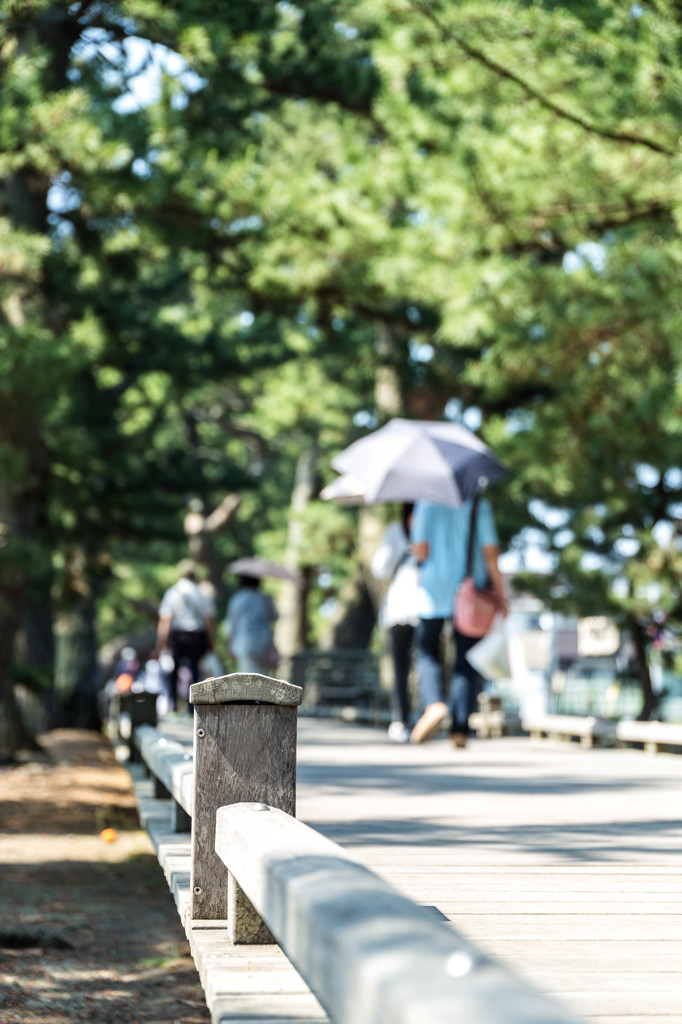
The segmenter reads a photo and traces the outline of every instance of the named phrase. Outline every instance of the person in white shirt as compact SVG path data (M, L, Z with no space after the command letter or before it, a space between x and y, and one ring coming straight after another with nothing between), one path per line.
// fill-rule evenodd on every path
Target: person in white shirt
M215 606L212 598L199 587L196 580L196 567L191 560L183 560L178 566L179 580L165 592L159 611L156 651L169 649L173 659L173 667L169 674L170 706L175 710L177 703L177 679L180 662L184 659L189 667L193 683L199 682L199 663L204 655L213 648L215 639Z

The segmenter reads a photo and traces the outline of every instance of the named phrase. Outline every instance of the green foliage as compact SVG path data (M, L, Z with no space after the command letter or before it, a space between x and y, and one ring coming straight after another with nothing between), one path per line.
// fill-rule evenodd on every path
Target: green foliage
M467 353L460 393L483 411L487 438L513 470L505 519L520 528L522 511L530 503L532 524L546 535L558 567L549 579L522 580L553 602L577 612L608 611L625 621L632 615L644 622L658 611L679 627L682 611L679 582L679 520L681 472L679 306L676 295L679 256L676 133L680 99L677 13L669 11L666 25L649 14L607 3L585 9L563 4L518 5L397 4L412 40L415 62L392 66L410 84L413 100L436 112L436 124L451 127L447 136L431 131L430 141L438 159L449 158L456 188L466 189L467 203L449 202L426 208L423 221L437 224L440 238L465 238L469 253L453 265L450 283L435 300L442 313L438 339Z
M484 435L513 471L497 498L502 535L519 548L539 530L558 565L551 578L531 581L550 600L581 611L596 609L646 620L654 606L681 621L679 515L682 475L679 279L680 169L677 144L682 103L679 12L675 4L389 0L195 2L146 0L76 5L45 1L7 6L0 20L0 267L0 381L4 414L0 442L7 563L29 572L28 550L39 541L58 558L75 543L114 566L102 618L109 634L146 591L158 598L164 574L149 568L155 558L169 566L184 549L183 521L188 501L197 497L207 511L233 489L244 499L233 527L215 542L224 561L253 550L281 558L286 544L289 499L299 454L316 445L320 485L328 481L330 456L361 432L353 417L375 412L377 369L390 364L409 415L439 417L449 400L481 410ZM352 546L353 513L315 505L306 512L302 565L326 567L340 581ZM30 504L30 531L17 526ZM149 96L134 98L146 76ZM428 342L433 358L414 355Z

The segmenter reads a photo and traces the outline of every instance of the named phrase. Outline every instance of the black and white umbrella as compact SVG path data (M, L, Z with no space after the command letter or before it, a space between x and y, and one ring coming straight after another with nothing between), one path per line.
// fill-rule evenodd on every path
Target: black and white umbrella
M430 501L456 507L486 488L488 484L506 475L507 470L479 438L461 425L447 422L417 421L396 418L377 430L350 445L331 461L332 468L358 482L364 503Z
M258 579L265 577L281 578L301 585L301 577L281 564L262 558L254 556L240 558L228 564L228 569L237 575L250 577Z
M343 506L360 506L365 504L364 495L364 487L358 479L350 475L344 474L333 480L320 491L319 496L322 500L331 501Z

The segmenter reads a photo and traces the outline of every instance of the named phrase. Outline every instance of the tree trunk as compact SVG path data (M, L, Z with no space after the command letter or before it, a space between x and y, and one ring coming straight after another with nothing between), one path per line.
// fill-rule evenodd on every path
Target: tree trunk
M4 396L0 434L0 449L4 470L0 496L0 687L0 760L11 759L21 748L36 748L35 741L21 720L14 691L13 668L16 640L26 607L26 599L32 567L43 556L37 544L40 516L47 506L46 495L48 458L41 434L40 412L36 407L32 380L27 376L25 385ZM47 193L50 186L49 175L22 168L4 181L4 203L12 228L43 234L47 223ZM12 331L22 332L27 320L26 309L42 302L41 287L32 274L17 280L4 295L0 304L0 318ZM58 8L55 22L47 11L34 22L26 18L25 37L19 39L19 47L30 55L34 42L34 25L43 39L48 20L51 30L52 59L62 64L61 79L55 66L46 67L45 74L51 88L61 88L66 71L64 47L60 24L66 21L65 13Z
M647 721L651 719L656 709L658 700L653 691L647 651L646 633L640 624L634 617L630 617L629 626L635 649L638 679L642 693L643 701L642 707L637 719L641 721Z
M56 628L55 682L51 724L56 728L98 729L102 725L97 705L97 678L94 600L89 596L81 598L69 613L58 618Z
M15 646L26 598L28 579L28 562L26 547L32 536L32 504L29 498L24 502L19 501L26 495L10 495L11 488L6 486L0 494L0 520L5 528L2 535L6 546L3 552L8 554L7 560L0 563L0 761L12 760L20 749L36 749L38 744L21 718L14 690L15 681L14 674ZM22 511L26 515L22 523Z
M50 587L36 587L28 591L22 625L17 636L15 655L22 668L22 680L31 688L45 697L53 685L54 665L53 605Z
M340 593L337 610L320 642L321 649L368 649L376 621L376 610L366 583L364 569L358 564L354 572L346 581Z
M303 450L298 460L290 504L287 546L284 566L300 575L301 585L285 580L281 586L278 604L279 617L275 637L278 649L283 657L288 658L308 646L308 601L311 583L312 569L300 569L301 548L304 541L305 529L301 516L304 510L317 493L316 467L319 447L313 442Z
M9 465L13 460L18 468L6 476L0 488L0 760L12 759L20 749L37 749L35 739L21 719L14 691L15 680L14 671L17 638L26 608L31 566L42 556L37 543L37 526L40 508L45 504L46 457L36 424L26 417L18 415L16 407L8 413L0 435L0 449L10 454Z
M63 610L58 615L55 627L55 681L51 711L51 725L57 728L64 727L90 729L98 729L101 724L97 703L98 675L97 668L97 647L95 627L95 593L91 568L86 554L80 548L70 552L65 573L65 587L61 602Z
M235 494L229 494L223 500L211 513L205 515L199 502L197 508L192 508L185 517L184 527L191 556L197 563L206 567L209 579L212 586L217 604L223 605L227 598L228 590L224 582L224 564L216 555L214 538L228 527L241 503L241 498Z
M379 426L394 417L405 415L405 404L401 381L400 369L405 364L405 353L404 344L394 337L385 323L379 325L376 347L376 367L374 385L374 398L376 414Z
M12 667L14 655L14 642L18 627L18 605L12 606L7 604L6 599L7 594L6 589L2 596L0 610L0 763L11 762L21 749L37 749L35 740L23 723L15 695Z
M367 648L371 641L380 602L385 587L375 580L369 567L372 556L381 539L385 524L375 508L365 507L360 510L358 517L358 542L356 552L356 569L341 591L336 612L320 644L325 648ZM376 346L376 366L374 388L374 400L377 420L380 425L392 418L405 414L405 404L400 372L405 360L405 343L394 337L385 324L379 324Z

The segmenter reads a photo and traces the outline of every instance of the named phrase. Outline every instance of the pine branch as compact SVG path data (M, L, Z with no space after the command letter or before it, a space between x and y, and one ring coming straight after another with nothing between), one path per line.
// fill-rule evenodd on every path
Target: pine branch
M675 156L677 151L656 140L637 133L623 132L598 126L579 114L574 113L551 99L523 78L445 27L437 18L428 1L413 0L412 7L430 20L439 31L442 41L457 45L462 51L500 77L512 82L524 91L526 95L538 102L541 106L562 119L574 124L587 132L608 140L629 145L641 145L655 152L669 156Z

